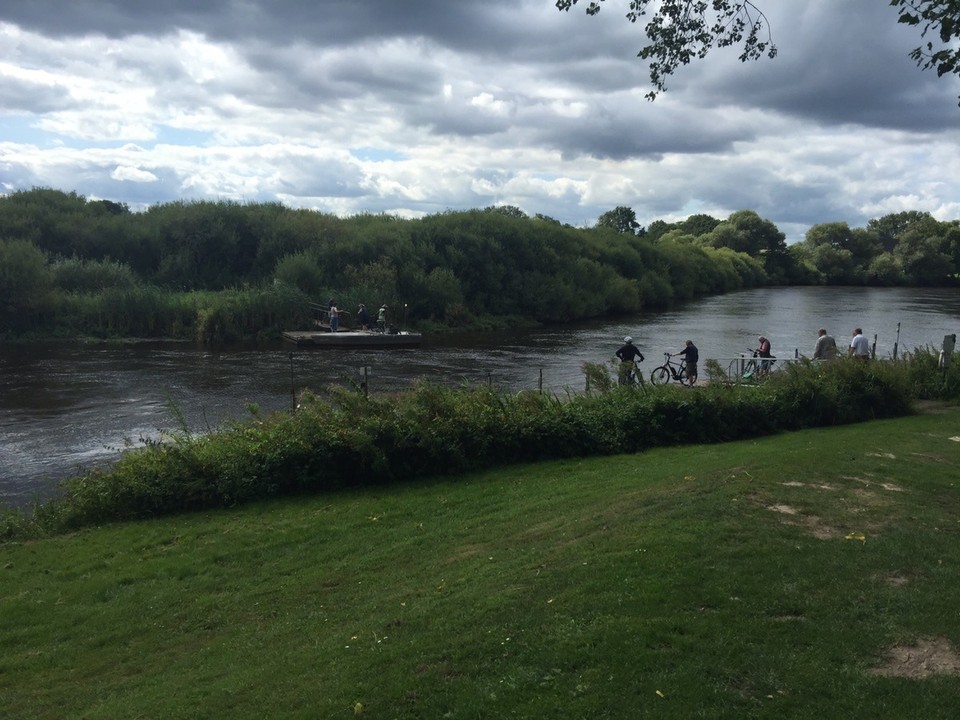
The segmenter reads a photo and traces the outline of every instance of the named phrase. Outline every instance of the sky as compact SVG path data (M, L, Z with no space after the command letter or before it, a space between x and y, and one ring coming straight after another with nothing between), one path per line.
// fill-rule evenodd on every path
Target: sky
M583 1L570 12L558 12L552 0L201 0L11 0L0 7L0 193L47 187L127 204L133 211L176 200L271 202L337 214L382 213L414 218L446 211L509 205L583 228L617 205L631 207L642 225L705 213L721 219L738 210L754 210L797 242L811 225L836 221L863 228L869 219L907 210L928 211L941 220L960 219L960 79L918 69L908 52L922 42L918 30L897 23L897 11L885 0L754 0L766 15L778 57L742 64L731 48L679 69L655 102L648 101L648 68L636 55L644 43L642 27L626 21L627 0L607 0L598 16L586 17Z

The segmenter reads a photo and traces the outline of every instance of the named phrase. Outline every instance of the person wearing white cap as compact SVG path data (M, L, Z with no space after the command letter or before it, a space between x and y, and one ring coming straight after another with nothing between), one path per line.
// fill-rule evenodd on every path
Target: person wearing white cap
M617 350L615 356L621 360L618 376L619 384L624 385L631 384L631 378L635 365L635 360L644 361L644 356L640 351L633 343L632 337L626 336L624 339L624 345ZM640 378L639 374L635 377Z

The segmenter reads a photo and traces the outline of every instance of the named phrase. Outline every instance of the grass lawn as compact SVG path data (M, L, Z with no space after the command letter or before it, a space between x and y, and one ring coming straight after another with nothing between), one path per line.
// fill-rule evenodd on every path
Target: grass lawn
M638 455L544 463L375 491L290 499L217 512L105 527L40 541L0 544L0 718L40 718L373 718L954 718L960 702L960 409L730 444L655 450Z

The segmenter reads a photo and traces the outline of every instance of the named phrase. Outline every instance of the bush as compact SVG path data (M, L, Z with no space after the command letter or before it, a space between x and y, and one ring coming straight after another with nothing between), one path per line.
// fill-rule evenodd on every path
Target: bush
M75 258L57 260L51 267L54 283L59 288L68 292L94 292L112 288L130 289L139 283L136 276L128 265L108 260L84 260Z
M695 391L674 385L641 388L593 385L594 392L561 398L534 392L507 394L485 387L455 390L424 383L397 397L369 398L358 392L334 387L326 401L306 394L296 414L282 413L231 425L220 432L194 438L183 431L122 455L110 470L96 470L62 483L60 497L36 508L32 519L6 512L0 530L8 536L237 504L271 496L393 483L520 462L634 452L657 446L724 442L810 427L842 424L907 414L915 397L938 398L956 392L960 370L955 364L948 374L936 371L933 353L918 351L900 362L797 363L758 386L745 387L715 383Z

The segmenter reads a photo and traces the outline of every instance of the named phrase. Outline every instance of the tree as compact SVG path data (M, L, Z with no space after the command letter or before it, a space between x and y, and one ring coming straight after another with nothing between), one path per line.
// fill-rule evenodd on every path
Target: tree
M897 285L903 283L903 270L899 262L891 252L883 252L872 260L867 268L866 275L867 282L872 285L891 286Z
M52 285L52 275L47 263L47 255L29 241L20 239L8 240L0 239L0 332L7 330L19 330L29 327L35 315L45 300Z
M867 230L876 235L880 247L887 252L891 252L896 245L899 238L907 231L921 225L927 228L937 223L930 213L917 211L904 211L869 220L867 224Z
M722 222L718 219L706 214L695 214L690 216L685 220L677 224L677 227L685 233L698 237L711 232Z
M823 247L829 247L837 251L843 251L845 260L841 264L846 268L849 260L852 266L846 269L842 279L837 279L836 272L829 271L815 259L816 266L827 275L828 283L852 282L854 269L859 272L865 270L871 260L883 250L876 234L862 229L851 229L846 222L834 222L814 225L807 231L803 245L811 252L810 258L828 258L832 267L837 268L836 259L841 256L829 253L817 252Z
M759 257L764 253L772 250L779 251L786 249L785 236L771 221L761 218L756 212L749 210L740 210L730 215L726 221L719 223L713 231L700 239L706 244L715 247L728 247L739 252L744 252L754 257Z
M649 0L630 0L626 17L632 23L637 23L644 16L650 17L643 29L648 42L637 55L642 59L650 61L650 83L653 89L645 96L652 100L666 89L666 79L680 66L689 64L693 59L704 59L711 49L741 46L740 61L757 60L764 56L773 59L777 54L764 13L754 2L725 0L663 0L657 4ZM935 68L939 77L949 73L960 74L960 48L955 41L960 40L960 2L956 0L890 0L890 5L898 8L898 22L918 27L922 38L935 35L942 45L929 41L911 51L910 55L922 70ZM586 14L592 16L598 13L604 0L588 0ZM556 0L555 5L560 11L569 11L580 0Z
M528 216L523 210L516 206L510 205L495 205L484 208L483 212L500 214L509 217L526 219Z
M649 224L646 229L645 236L652 241L656 241L676 226L659 219L658 219Z
M900 23L921 27L921 37L927 37L928 33L938 37L943 46L937 47L934 42L929 41L911 51L910 56L923 70L935 68L939 77L949 73L960 74L960 46L957 42L960 38L960 3L956 0L891 0L890 4L898 8Z
M642 234L641 226L636 219L635 213L631 208L623 206L619 206L614 209L604 213L598 218L597 227L607 227L615 230L620 233L624 233L633 235Z
M680 66L705 57L713 47L722 48L742 44L741 61L755 60L765 55L772 59L778 52L768 32L762 36L766 21L764 14L751 2L733 2L729 0L664 0L656 3L643 30L649 42L637 53L641 59L650 60L650 82L653 89L645 96L652 100L661 92L666 91L666 79ZM631 0L626 17L632 23L636 23L650 11L651 0ZM593 16L599 13L603 0L591 0L586 8L587 15ZM556 7L562 11L569 11L580 0L556 0Z
M859 279L853 256L849 250L827 243L814 246L810 253L810 259L823 276L826 283L832 285L842 285L859 284Z
M926 286L944 285L956 271L947 250L945 236L932 232L925 232L921 226L917 226L904 233L900 238L894 251L894 255L901 265L907 280L915 285Z
M755 211L741 210L730 215L726 221L719 223L713 231L700 237L700 242L705 245L717 248L726 247L762 260L770 281L776 283L786 283L791 279L794 271L792 256L788 253L784 235L771 221L763 219Z

